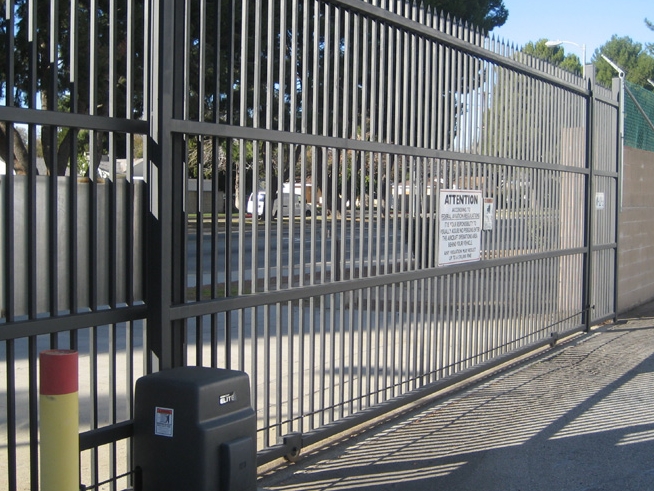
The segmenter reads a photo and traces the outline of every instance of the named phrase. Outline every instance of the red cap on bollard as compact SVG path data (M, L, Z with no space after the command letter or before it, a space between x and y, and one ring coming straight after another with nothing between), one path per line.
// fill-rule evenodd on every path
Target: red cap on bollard
M48 350L40 353L40 395L62 395L78 392L78 353L74 350Z

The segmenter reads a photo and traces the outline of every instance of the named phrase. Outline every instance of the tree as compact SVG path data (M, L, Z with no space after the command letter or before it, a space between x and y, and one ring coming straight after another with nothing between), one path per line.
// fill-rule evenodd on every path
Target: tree
M622 37L613 34L610 40L595 51L592 58L592 62L595 66L596 70L596 77L599 83L610 87L612 79L616 76L615 70L602 58L602 54L610 59L624 70L626 74L626 80L652 91L652 87L648 84L647 79L654 79L654 58L643 48L642 44L635 42L628 36Z
M646 48L653 57L654 55L654 42L652 43L646 43L645 46ZM645 18L644 21L646 25L650 30L654 31L654 23Z
M491 104L489 109L485 112L484 133L482 140L486 151L489 155L513 158L520 158L527 149L541 148L540 139L542 135L530 129L545 126L549 114L541 110L537 94L528 88L529 79L521 76L508 74L501 69L494 79L494 85L491 94ZM535 42L530 42L525 45L520 53L516 53L516 58L523 59L527 55L541 60L581 76L582 66L578 57L573 54L566 55L562 47L550 47L546 45L548 39L541 39ZM519 140L515 138L516 134L522 135L523 143L519 145ZM512 128L510 131L494 130L498 127Z
M317 35L311 25L306 33L301 20L305 10L314 8L314 2L287 3L286 12L264 1L260 13L255 14L253 1L247 16L240 10L244 4L230 0L207 3L207 32L220 32L219 40L199 43L201 21L194 7L188 24L192 30L188 65L189 93L189 117L238 124L243 116L249 126L256 114L264 122L268 108L275 107L271 117L273 127L293 132L315 110L318 126L339 127L343 119L334 121L329 113L333 106L349 107L360 113L361 103L313 101L313 87L303 86L304 80L323 85L325 79L312 71L314 57L318 58L318 70L322 69L325 43L330 42L332 59L337 52L344 62L344 40L354 27L347 28L342 16L336 29L336 18L326 16L327 7L319 8L320 21L331 25L327 32L339 32L340 39L317 38L318 52L310 50L305 59L301 48L305 42L312 46ZM14 0L11 20L3 16L0 20L0 48L7 52L10 33L14 34L14 70L12 96L15 105L106 116L112 107L116 116L140 117L142 113L144 42L143 2L111 2L107 0L67 2L54 2L58 9L56 21L52 21L49 7L36 9L36 43L30 43L29 0ZM425 0L425 5L486 30L504 24L509 13L501 0ZM42 132L43 155L50 173L63 174L70 164L73 141L79 140L79 133L65 128ZM265 19L273 18L275 27L285 22L284 32L262 38L259 46L252 49L252 39L247 56L243 57L239 47L245 40L241 40L240 17L247 18L249 33L254 30L256 14ZM29 142L14 130L14 166L17 172L26 173L29 168ZM0 123L0 156L10 162L7 131L13 126ZM126 8L133 8L134 44L127 53ZM300 155L299 149L294 149L294 155L276 158L277 165L289 167L277 171L285 175L292 175L293 159ZM264 70L255 81L254 65L264 66L269 55L276 72L269 79ZM96 132L96 146L88 150L96 157L107 149L108 140ZM8 57L0 57L0 81L9 79ZM256 107L252 95L256 87L269 97ZM201 152L197 157L204 167L218 152ZM113 135L113 153L120 157L126 145L115 143L121 136ZM132 84L136 90L129 91L125 84L128 64L132 69ZM293 5L297 5L298 24L294 30L290 27ZM71 5L77 5L77 25L71 27ZM71 53L70 39L73 32L78 37L76 52ZM69 79L74 60L77 79L73 85ZM364 84L371 74L358 73L358 80ZM0 96L7 97L8 85L2 85ZM234 104L241 96L248 100L244 105ZM202 69L205 87L200 87L199 73ZM113 79L109 80L109 64L114 66ZM57 59L53 65L48 58L53 51ZM133 114L125 114L128 101ZM344 98L343 91L339 90L336 97ZM211 61L202 65L201 56ZM91 73L91 60L97 73ZM80 141L78 150L88 144ZM322 134L323 127L312 129ZM321 98L323 91L321 86L317 92ZM49 46L53 38L57 46ZM112 47L110 40L119 40ZM275 88L267 90L269 82ZM285 66L283 73L276 69ZM341 77L345 67L341 65Z
M508 16L508 12L502 0L425 0L422 5L437 14L446 16L460 23L467 23L484 30L490 30L503 24ZM340 80L336 92L341 101L337 106L354 108L352 114L357 116L359 125L363 124L367 128L356 137L365 139L370 138L381 141L405 142L410 124L405 124L402 130L397 131L388 126L378 125L374 129L368 126L368 115L363 113L362 99L343 101L345 90ZM441 131L448 132L444 139L451 143L456 135L458 118L464 110L463 104L457 105L462 98L453 96L454 85L431 102L441 110L446 104L446 99L455 105L449 109L455 113L453 127ZM328 166L327 176L331 176L336 172L346 172L338 170L338 159L329 159L325 163L318 153L318 174L313 182L320 186L328 208L332 206L330 202L332 194L329 188L333 179L328 179L326 183L322 182L321 166ZM313 110L317 112L317 121L326 121L328 129L334 127L331 112L324 118L323 109L334 104L323 105L323 100L313 101L311 97L306 98L306 102L314 107L303 107L300 101L304 87L296 93L298 100L297 106L308 119ZM396 87L401 87L403 72L401 65L392 63L387 68L387 73L395 76ZM406 114L407 108L400 103L396 112L389 111L386 118L408 121L411 116ZM344 38L348 33L345 25L340 24L341 39L332 39L332 49L338 45L340 54L345 54ZM311 63L304 65L299 57L296 66L291 68L297 80L302 79L302 74L311 70ZM358 73L356 77L359 86L370 86L379 82L371 79L371 73ZM350 181L339 174L338 195L348 194ZM340 159L347 159L346 169L350 174L359 172L350 168L349 163L356 165L367 165L356 158L349 158L342 154ZM374 39L369 35L367 39L359 44L359 50L363 49L364 43L376 43L380 45L385 42L377 33L378 38ZM475 83L472 76L466 80L462 78L459 88L464 92ZM347 131L341 124L342 119L335 122L339 133ZM319 67L323 65L323 54L322 49L316 54L320 59ZM298 36L297 42L300 47L303 36ZM323 93L322 87L317 91L319 99ZM322 79L318 77L313 80L321 85ZM349 90L349 97L353 98L355 91ZM397 100L403 100L403 94L397 94ZM414 126L418 128L421 122L416 120ZM338 209L341 200L334 204ZM474 76L483 77L480 72ZM324 38L319 45L324 46ZM375 179L383 177L379 174ZM309 36L315 35L310 31Z
M53 111L73 111L79 114L109 115L111 106L114 116L139 117L143 110L143 91L137 88L142 87L143 73L143 37L136 32L143 32L143 7L133 7L132 31L134 43L130 53L127 47L127 4L115 5L108 0L100 0L95 3L84 0L72 3L76 9L75 26L71 24L71 2L57 2L56 21L51 18L52 13L50 7L34 9L36 42L31 41L30 1L15 0L11 17L3 16L0 20L0 47L6 51L8 40L12 34L14 47L13 66L9 67L9 57L0 57L0 77L6 81L13 70L11 94L6 94L10 87L3 83L0 95L13 105L25 107L39 107ZM70 163L74 140L79 140L78 148L84 147L86 142L80 140L78 131L67 128L53 128L43 127L40 133L44 160L50 174L64 175ZM14 167L17 173L26 174L29 168L28 142L14 127L3 122L0 126L0 155L6 162L10 162L7 145L9 130L14 132ZM112 140L114 153L119 157L125 156L125 135L114 135ZM99 132L95 140L95 148L89 149L97 158L109 142ZM128 91L126 74L129 63L134 91ZM131 94L131 114L127 114L127 94ZM71 52L71 35L76 36L75 51ZM75 80L70 79L74 68ZM50 46L54 38L56 46Z
M541 39L536 42L530 42L525 45L522 51L527 54L545 61L551 64L573 73L582 74L582 66L581 62L577 56L573 54L566 55L562 46L550 47L546 45L548 39Z
M236 2L236 10L223 6L221 18L222 45L219 53L227 53L231 42L236 54L233 60L221 59L221 67L233 67L231 72L221 72L218 84L226 93L212 96L222 104L220 116L237 124L242 120L248 125L269 120L272 128L295 132L304 124L314 133L402 143L408 138L408 124L397 131L390 125L376 123L375 128L369 128L370 112L357 92L357 87L370 86L378 82L371 80L372 71L365 72L360 68L365 53L380 53L379 46L398 42L395 37L386 39L386 27L380 27L374 38L370 31L364 40L362 32L333 6L311 2L285 3L287 11L282 11L282 3L250 5L247 16L239 10L241 2ZM439 14L444 10L458 22L479 23L482 29L490 29L505 22L507 12L501 0L463 2L459 0L429 0L423 5ZM338 183L337 195L349 194L347 187L351 181L340 174L357 173L349 165L359 165L360 160L343 155L323 157L322 152L317 152L312 182L324 193L327 208L342 206L342 200L330 204L332 184ZM302 153L300 146L288 146L279 155L276 146L271 149L264 146L256 155L259 173L271 159L275 168L267 172L268 181L274 173L284 180L292 180ZM401 87L405 71L400 64L387 61L387 72L397 87ZM399 104L388 111L384 118L407 120L407 104ZM256 26L253 20L259 16L268 21L261 23L259 36L250 37ZM196 41L198 33L194 31L191 57L202 43ZM442 100L452 99L456 105L460 99L452 95L451 91L442 95ZM457 128L449 128L447 140L453 139ZM236 185L238 167L234 167L232 187ZM192 62L190 80L197 78ZM460 88L472 82L462 78ZM201 24L197 21L190 23L192 30ZM213 94L211 87L207 87L204 94ZM249 34L244 40L240 34L246 30ZM242 102L229 106L229 100ZM248 43L246 51L242 51L244 41ZM254 96L255 90L260 94L258 101ZM210 73L211 67L205 67L205 73ZM249 22L244 30L241 22ZM317 48L305 50L304 45ZM207 85L213 80L207 75ZM206 53L213 52L210 45ZM458 105L459 113L464 105ZM402 94L396 99L404 100Z
M481 29L487 32L496 27L502 26L506 22L509 13L502 0L425 0L425 5L450 14L464 22L468 22Z

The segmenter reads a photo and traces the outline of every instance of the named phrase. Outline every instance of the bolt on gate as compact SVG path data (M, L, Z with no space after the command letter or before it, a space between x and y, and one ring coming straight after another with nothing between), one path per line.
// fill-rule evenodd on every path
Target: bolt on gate
M615 316L618 182L618 102L609 90L533 58L450 17L403 2L346 0L103 1L86 3L53 0L35 10L32 1L5 1L0 30L5 56L1 71L0 152L6 172L0 177L0 308L0 374L3 383L0 489L39 489L37 360L40 350L61 347L80 352L80 440L83 487L121 489L132 485L133 384L141 375L189 364L247 371L257 418L259 465L281 457L295 458L302 448L521 354Z

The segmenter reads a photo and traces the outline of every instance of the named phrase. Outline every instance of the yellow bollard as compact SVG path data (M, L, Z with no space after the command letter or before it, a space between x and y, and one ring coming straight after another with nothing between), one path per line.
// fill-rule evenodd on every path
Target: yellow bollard
M72 350L48 350L40 353L40 445L41 491L76 491L80 489L79 482L80 469L79 458L79 415L78 392L78 353Z

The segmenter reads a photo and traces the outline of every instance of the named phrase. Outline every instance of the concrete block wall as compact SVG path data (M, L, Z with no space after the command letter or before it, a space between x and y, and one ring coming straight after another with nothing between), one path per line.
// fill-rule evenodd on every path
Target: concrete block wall
M618 296L617 311L621 313L654 299L654 153L628 147L625 147L624 160L622 211L619 216L618 224L619 234Z

